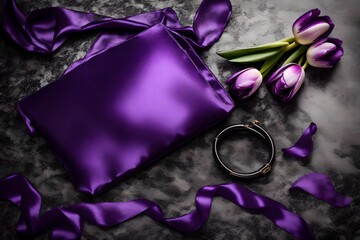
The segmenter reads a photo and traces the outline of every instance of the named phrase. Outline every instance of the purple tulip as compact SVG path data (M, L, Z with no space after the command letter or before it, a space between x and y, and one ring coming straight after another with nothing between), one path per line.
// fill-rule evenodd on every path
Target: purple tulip
M260 86L262 82L262 75L259 70L258 70L254 68L248 68L234 74L226 80L226 84L231 86L230 87L230 92L234 95L238 97L240 99L245 99L251 96Z
M326 38L318 41L311 45L309 49L307 51L307 60L310 65L314 67L323 68L331 68L335 66L340 60L344 53L342 46L342 41L338 39L334 38Z
M330 17L326 16L320 16L320 9L313 9L304 14L300 17L294 22L292 30L296 41L302 45L306 45L310 44L319 39L327 37L330 34L334 27L334 25Z
M294 96L298 91L302 85L304 81L305 76L305 72L303 68L299 65L294 63L290 63L284 66L283 66L273 73L265 85L272 90L273 95L278 96L281 100L285 102L289 102Z

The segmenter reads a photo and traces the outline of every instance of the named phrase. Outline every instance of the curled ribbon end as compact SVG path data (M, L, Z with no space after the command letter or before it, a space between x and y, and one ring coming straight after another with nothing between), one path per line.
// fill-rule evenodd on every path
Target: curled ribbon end
M299 149L293 148L285 148L281 149L284 154L290 156L298 158L303 158L303 159L308 157L309 155L310 157L310 154L312 150L312 148L310 151L306 151L304 152Z
M298 158L307 158L311 154L313 149L313 145L312 136L316 133L317 129L317 125L316 124L312 122L310 125L304 132L297 142L291 147L287 148L283 148L282 150L285 155L287 155Z
M289 190L298 189L308 193L318 199L324 201L328 203L334 207L346 207L350 205L352 200L349 196L345 196L340 193L336 191L332 181L327 175L318 173L311 173L305 175L301 177L293 183Z
M312 135L316 133L317 131L317 125L313 122L312 121L309 127L312 134Z

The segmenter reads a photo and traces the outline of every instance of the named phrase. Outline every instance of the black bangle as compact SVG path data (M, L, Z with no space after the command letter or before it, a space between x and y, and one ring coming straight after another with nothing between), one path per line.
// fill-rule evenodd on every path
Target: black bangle
M228 127L223 130L215 137L214 141L213 150L214 156L222 168L232 176L243 179L249 179L258 177L263 176L270 172L270 171L275 159L275 151L276 153L274 142L269 133L263 128L259 125L260 123L256 120L249 124L238 124L232 125ZM218 149L220 143L228 133L235 131L240 131L238 130L244 131L248 131L256 136L260 137L261 140L265 141L268 147L269 151L269 155L266 164L257 170L252 172L246 173L241 173L233 170L228 167L220 158Z

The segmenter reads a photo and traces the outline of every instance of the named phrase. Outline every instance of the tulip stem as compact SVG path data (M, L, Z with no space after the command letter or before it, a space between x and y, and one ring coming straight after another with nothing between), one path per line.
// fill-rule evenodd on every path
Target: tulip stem
M291 43L295 41L295 38L293 37L289 37L291 38L286 38L276 41L277 42L286 42Z
M303 65L305 60L306 62L306 56L304 53L300 58L298 63L301 67L302 65L302 63Z
M307 60L306 60L303 66L301 67L305 70L309 65L309 64Z
M279 61L283 55L287 52L291 50L299 45L300 44L296 42L292 42L291 44L285 47L275 55L272 57L267 59L264 63L260 70L261 73L263 77L264 78Z
M306 52L308 48L308 46L302 46L298 49L291 55L290 56L283 64L284 65L294 62Z
M296 42L294 42L292 43L285 48L285 52L284 53L298 46L300 44Z

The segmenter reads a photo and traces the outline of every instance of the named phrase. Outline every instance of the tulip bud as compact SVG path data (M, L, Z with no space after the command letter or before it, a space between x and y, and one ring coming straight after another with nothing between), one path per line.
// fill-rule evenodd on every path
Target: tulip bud
M298 91L302 85L304 81L305 76L305 72L303 68L299 65L294 63L290 63L284 66L283 66L273 73L265 85L272 90L273 95L278 96L282 101L287 102L291 100Z
M258 70L254 68L248 68L234 74L226 80L226 84L231 86L230 87L230 92L234 95L240 99L245 99L251 96L260 86L262 82L262 75L259 70Z
M338 39L334 38L326 38L318 41L311 45L306 54L308 63L312 66L314 67L323 68L331 68L335 66L340 60L343 55L344 52L342 47L342 41Z
M296 41L303 45L307 45L312 43L315 41L328 36L334 28L334 25L330 17L326 16L320 16L320 9L313 9L304 14L300 17L294 22L292 30Z

